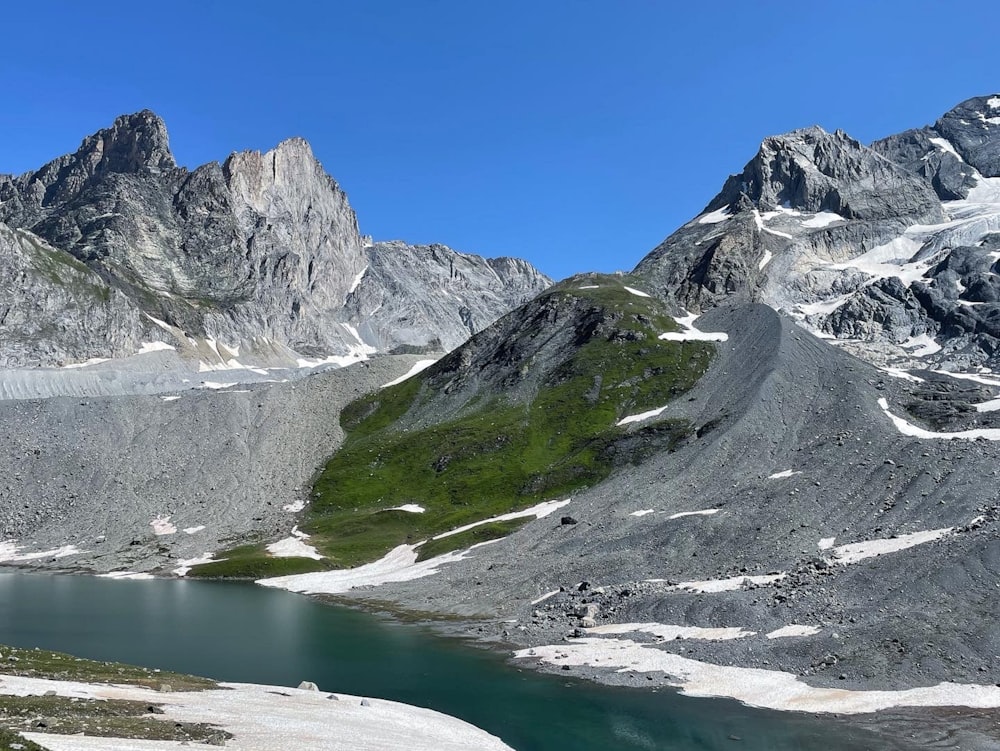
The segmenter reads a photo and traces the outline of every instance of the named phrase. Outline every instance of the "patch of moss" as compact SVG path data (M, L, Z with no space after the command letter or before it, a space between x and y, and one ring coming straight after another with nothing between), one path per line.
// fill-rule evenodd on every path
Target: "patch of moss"
M98 661L81 658L62 653L38 649L26 649L0 645L0 674L59 680L135 685L155 689L166 683L175 690L188 691L216 688L218 683L209 679L111 662Z
M0 727L0 751L46 751L43 747L26 739L15 731Z
M51 283L65 287L74 294L91 297L105 303L110 300L111 290L91 269L70 254L38 242L31 238L22 236L30 245L32 249L31 260L37 271Z
M331 565L325 561L302 557L277 557L269 555L262 544L241 546L219 554L221 560L198 565L191 568L187 575L191 577L208 578L257 579L321 571L330 569Z
M661 407L692 387L707 369L715 349L708 343L660 341L658 335L678 327L658 301L629 293L619 278L603 277L597 289L580 289L580 282L562 283L535 301L572 316L574 342L547 371L530 400L510 401L505 394L483 393L452 416L438 421L408 422L410 429L399 429L400 418L418 413L431 396L434 369L352 403L341 416L348 437L314 482L312 505L303 526L313 537L311 542L338 566L353 566L379 558L396 545L426 539L459 526L516 510L596 484L621 465L641 461L656 451L669 450L692 433L684 421L659 420L645 427L622 429L615 424L624 416ZM407 503L417 503L427 510L419 515L385 511ZM528 363L513 363L511 367L528 367Z
M81 734L98 737L132 738L150 740L194 741L222 746L232 735L211 725L159 720L155 715L164 713L159 705L140 701L105 699L79 699L62 696L23 696L0 695L0 724L6 727L7 732L28 731L66 735Z

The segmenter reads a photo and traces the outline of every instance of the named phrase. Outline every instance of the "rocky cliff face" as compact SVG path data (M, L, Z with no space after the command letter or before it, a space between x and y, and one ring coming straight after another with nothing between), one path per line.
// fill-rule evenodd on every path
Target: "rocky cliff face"
M933 125L886 138L867 148L840 131L830 134L814 127L767 139L740 175L733 175L701 215L679 229L639 263L635 271L678 305L698 312L729 301L760 301L787 312L823 336L844 341L848 347L874 361L900 360L944 364L949 367L1000 366L1000 277L996 275L1000 241L1000 96L974 98L957 106Z
M441 245L410 246L398 241L373 244L366 249L367 265L350 291L343 313L345 321L358 321L358 334L365 344L381 351L450 351L496 320L498 311L505 311L534 297L550 285L551 281L524 260L506 257L491 259L460 253ZM420 306L413 305L412 300L420 300Z
M136 350L143 339L144 325L139 311L123 293L105 283L103 279L69 254L51 246L30 232L12 229L0 223L0 331L0 367L11 367L35 360L82 362L93 358L126 355Z
M245 353L267 358L257 344L278 342L304 354L340 355L386 351L404 342L380 334L363 343L356 332L369 321L355 316L365 302L356 281L371 264L345 193L323 169L304 139L289 139L268 152L235 152L223 164L209 163L191 171L175 166L163 122L149 111L117 118L113 126L85 139L77 151L20 177L0 176L0 222L28 230L79 261L148 316L185 343L186 338L221 340ZM441 303L436 293L392 301L398 316L421 320L420 345L459 344L458 332L484 326L549 283L529 265L498 265L501 274L465 276L465 286L451 286L457 305ZM437 272L416 260L404 265L410 278L397 284L402 288ZM48 365L55 361L41 343L36 357L26 348L13 362ZM469 321L448 318L464 307L470 308ZM107 340L125 340L116 332L108 332ZM355 302L353 313L345 308L350 295ZM387 270L385 284L396 284Z

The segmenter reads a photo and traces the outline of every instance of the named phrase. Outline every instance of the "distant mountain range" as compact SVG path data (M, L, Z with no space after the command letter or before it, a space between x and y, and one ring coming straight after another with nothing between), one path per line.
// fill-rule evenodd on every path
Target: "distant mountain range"
M150 111L119 117L111 127L86 138L76 152L59 158L33 172L0 179L0 366L53 365L133 354L151 341L162 341L214 367L235 360L243 364L287 364L300 356L358 357L377 352L450 350L515 306L547 287L551 281L529 264L514 258L489 259L462 254L440 245L415 247L400 243L372 243L361 236L346 195L320 165L303 139L288 139L267 153L235 152L223 164L209 163L192 171L176 166L163 121Z

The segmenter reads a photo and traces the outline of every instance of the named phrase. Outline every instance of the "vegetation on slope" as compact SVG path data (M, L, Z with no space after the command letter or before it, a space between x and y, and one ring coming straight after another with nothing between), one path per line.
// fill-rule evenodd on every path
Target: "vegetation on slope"
M626 415L659 408L693 386L709 364L712 348L704 343L659 341L658 334L678 328L657 301L629 293L617 279L605 277L585 285L572 280L557 286L528 306L555 313L552 329L566 328L570 346L538 347L503 364L505 377L514 369L529 380L532 367L541 370L526 399L491 390L492 383L479 383L474 397L456 414L446 414L436 421L421 419L421 407L441 415L441 407L430 403L447 384L435 383L435 376L448 371L448 361L407 382L358 400L341 418L349 437L318 478L307 528L318 547L340 565L357 565L403 542L415 542L468 523L526 507L543 500L559 497L601 481L619 464L640 461L654 451L668 449L688 433L688 426L671 420L627 431L615 424ZM384 510L411 502L427 509L423 515ZM515 336L531 335L509 317L505 322ZM466 542L457 536L434 542L461 546ZM459 371L482 367L475 360Z
M310 541L337 567L355 566L379 558L395 546L420 542L452 529L570 494L605 479L615 468L670 449L691 433L688 423L665 419L619 427L616 423L625 416L662 407L692 387L706 370L715 349L709 343L659 341L658 334L679 329L660 301L628 292L620 277L592 276L564 281L500 321L421 374L355 401L340 416L347 435L342 448L331 458L314 483L312 504L301 527L312 536ZM524 521L491 525L424 544L423 558L507 534ZM425 508L424 514L391 509L413 503Z
M26 740L20 733L26 731L98 736L199 742L222 745L231 735L210 725L159 721L153 715L163 712L158 705L134 701L82 699L62 696L17 696L0 694L0 751L10 750L31 751L43 748ZM208 679L110 662L89 660L47 650L14 648L0 645L0 676L12 675L56 680L143 686L150 689L188 691L216 688L218 684Z

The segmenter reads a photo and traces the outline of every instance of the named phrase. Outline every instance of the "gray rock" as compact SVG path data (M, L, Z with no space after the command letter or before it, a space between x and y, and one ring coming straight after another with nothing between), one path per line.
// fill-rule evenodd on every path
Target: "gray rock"
M309 681L301 681L297 688L301 690L318 691L319 689L316 683Z
M940 203L932 190L924 181L851 138L841 130L830 134L815 126L765 139L758 153L741 174L730 176L719 195L705 208L709 212L738 204L743 194L763 210L784 206L812 213L826 211L836 213L850 220L879 220L904 216L928 224L943 220Z
M951 143L964 160L986 177L1000 177L1000 93L987 96L977 97L962 102L947 113L933 127L938 132Z
M468 257L438 246L426 250L397 244L367 247L346 196L299 137L287 140L268 152L235 152L223 164L209 163L192 171L175 166L163 122L150 111L119 117L113 126L85 139L77 151L20 177L0 176L0 222L31 232L84 265L105 289L117 290L132 318L126 328L110 317L89 322L96 332L70 347L81 324L73 320L61 331L60 320L74 318L72 310L60 315L64 295L55 295L51 310L22 331L14 325L29 312L19 300L8 327L22 343L15 349L0 341L0 356L15 364L52 365L78 351L92 352L101 335L111 342L101 356L133 352L138 330L189 351L191 359L227 360L208 340L223 342L242 357L269 364L275 346L303 355L340 355L404 350L447 351L551 283L525 261ZM49 349L40 327L50 328L63 339ZM36 353L25 342L38 341Z

